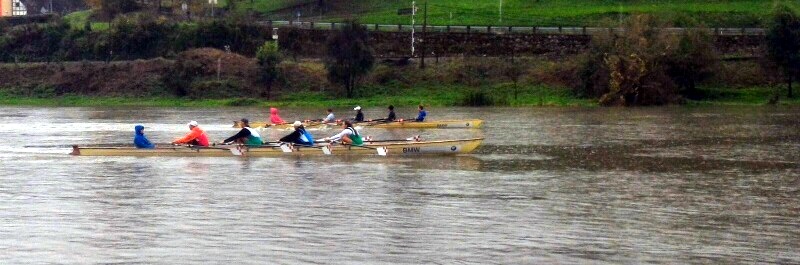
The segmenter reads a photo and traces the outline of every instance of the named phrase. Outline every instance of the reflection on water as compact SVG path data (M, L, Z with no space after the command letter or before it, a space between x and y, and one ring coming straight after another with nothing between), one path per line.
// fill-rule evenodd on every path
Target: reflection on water
M514 264L549 263L800 263L800 195L800 108L644 108L640 109L516 108L448 108L431 110L431 119L485 118L484 130L394 130L366 129L363 133L378 138L404 138L418 134L427 139L486 137L485 143L475 154L453 157L376 157L180 158L70 157L64 144L129 143L135 124L144 124L152 141L165 142L185 133L187 120L198 120L214 141L235 133L230 121L246 117L255 120L266 117L264 109L158 109L34 108L0 107L0 260L8 264L75 263L243 263L491 263ZM321 110L283 109L286 120L317 118L308 116ZM273 140L289 132L266 130L264 135ZM328 136L337 130L312 131L316 137ZM382 108L366 111L371 118L384 114ZM397 110L401 117L415 112L410 108Z

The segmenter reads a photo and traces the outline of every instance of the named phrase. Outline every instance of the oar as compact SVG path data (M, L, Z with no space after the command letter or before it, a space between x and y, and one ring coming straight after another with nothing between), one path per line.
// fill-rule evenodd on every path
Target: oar
M241 149L241 145L239 145L232 147L216 147L215 145L209 146L205 146L189 145L191 144L185 145L177 145L177 144L174 146L181 146L190 148L203 149L212 149L227 150L231 152L234 156L240 156L244 155L244 153Z
M322 150L323 154L327 155L331 155L332 153L330 147L331 146L322 146L304 145L292 143L285 143L285 142L281 144L280 145L281 150L285 153L289 153L294 152L294 147L316 148Z
M388 149L385 147L371 147L360 145L355 145L343 143L340 143L344 146L357 147L368 149L376 150L378 155L383 156L387 156L388 152Z
M364 142L376 143L383 142L403 142L414 141L418 142L422 140L421 139L419 135L417 135L404 139L397 139L377 140L372 140L371 136L366 136Z

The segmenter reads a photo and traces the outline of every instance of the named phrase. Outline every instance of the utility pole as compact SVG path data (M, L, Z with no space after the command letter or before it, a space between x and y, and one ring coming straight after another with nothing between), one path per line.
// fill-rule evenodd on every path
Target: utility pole
M412 1L412 5L411 26L411 55L412 59L414 57L415 49L415 35L414 37L415 31L415 22L416 8L415 1Z
M423 29L422 38L421 45L422 43L421 50L421 61L420 68L423 69L425 68L425 53L426 53L425 49L427 45L427 37L426 33L427 23L427 0L426 0L424 6L424 14Z
M503 11L502 13L503 0L499 0L499 22L503 22L502 21Z

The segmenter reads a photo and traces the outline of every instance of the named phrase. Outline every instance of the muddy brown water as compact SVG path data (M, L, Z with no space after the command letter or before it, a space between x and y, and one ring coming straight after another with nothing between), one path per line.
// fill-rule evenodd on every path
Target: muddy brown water
M517 264L560 263L565 264L800 263L800 108L790 107L541 108L431 108L429 119L481 118L486 120L483 130L397 130L365 129L362 133L378 138L403 138L419 134L425 139L485 137L484 145L472 155L449 157L417 157L194 158L71 157L63 144L130 143L134 124L144 124L152 142L166 142L186 132L186 122L196 119L216 142L236 132L230 122L243 117L258 120L266 118L266 110L251 108L171 109L165 108L56 108L0 107L0 264L96 263L141 264L313 263L334 264L460 264ZM282 109L285 120L323 117L324 109ZM267 130L263 133L273 140L287 132ZM368 118L385 114L377 108L366 110ZM399 109L399 116L412 116L414 109ZM319 138L337 131L312 131ZM352 113L343 108L336 113L341 118Z

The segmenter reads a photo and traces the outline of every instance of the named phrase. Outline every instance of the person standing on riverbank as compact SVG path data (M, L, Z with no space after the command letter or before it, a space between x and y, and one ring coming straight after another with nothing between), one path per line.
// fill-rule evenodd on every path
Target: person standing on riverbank
M145 149L151 149L155 148L155 145L150 142L144 134L143 129L144 131L144 126L142 125L136 125L135 127L135 131L134 144L136 148Z
M183 137L177 139L172 142L172 144L187 144L206 147L209 146L209 141L204 131L201 129L196 121L189 121L188 125L191 131Z

